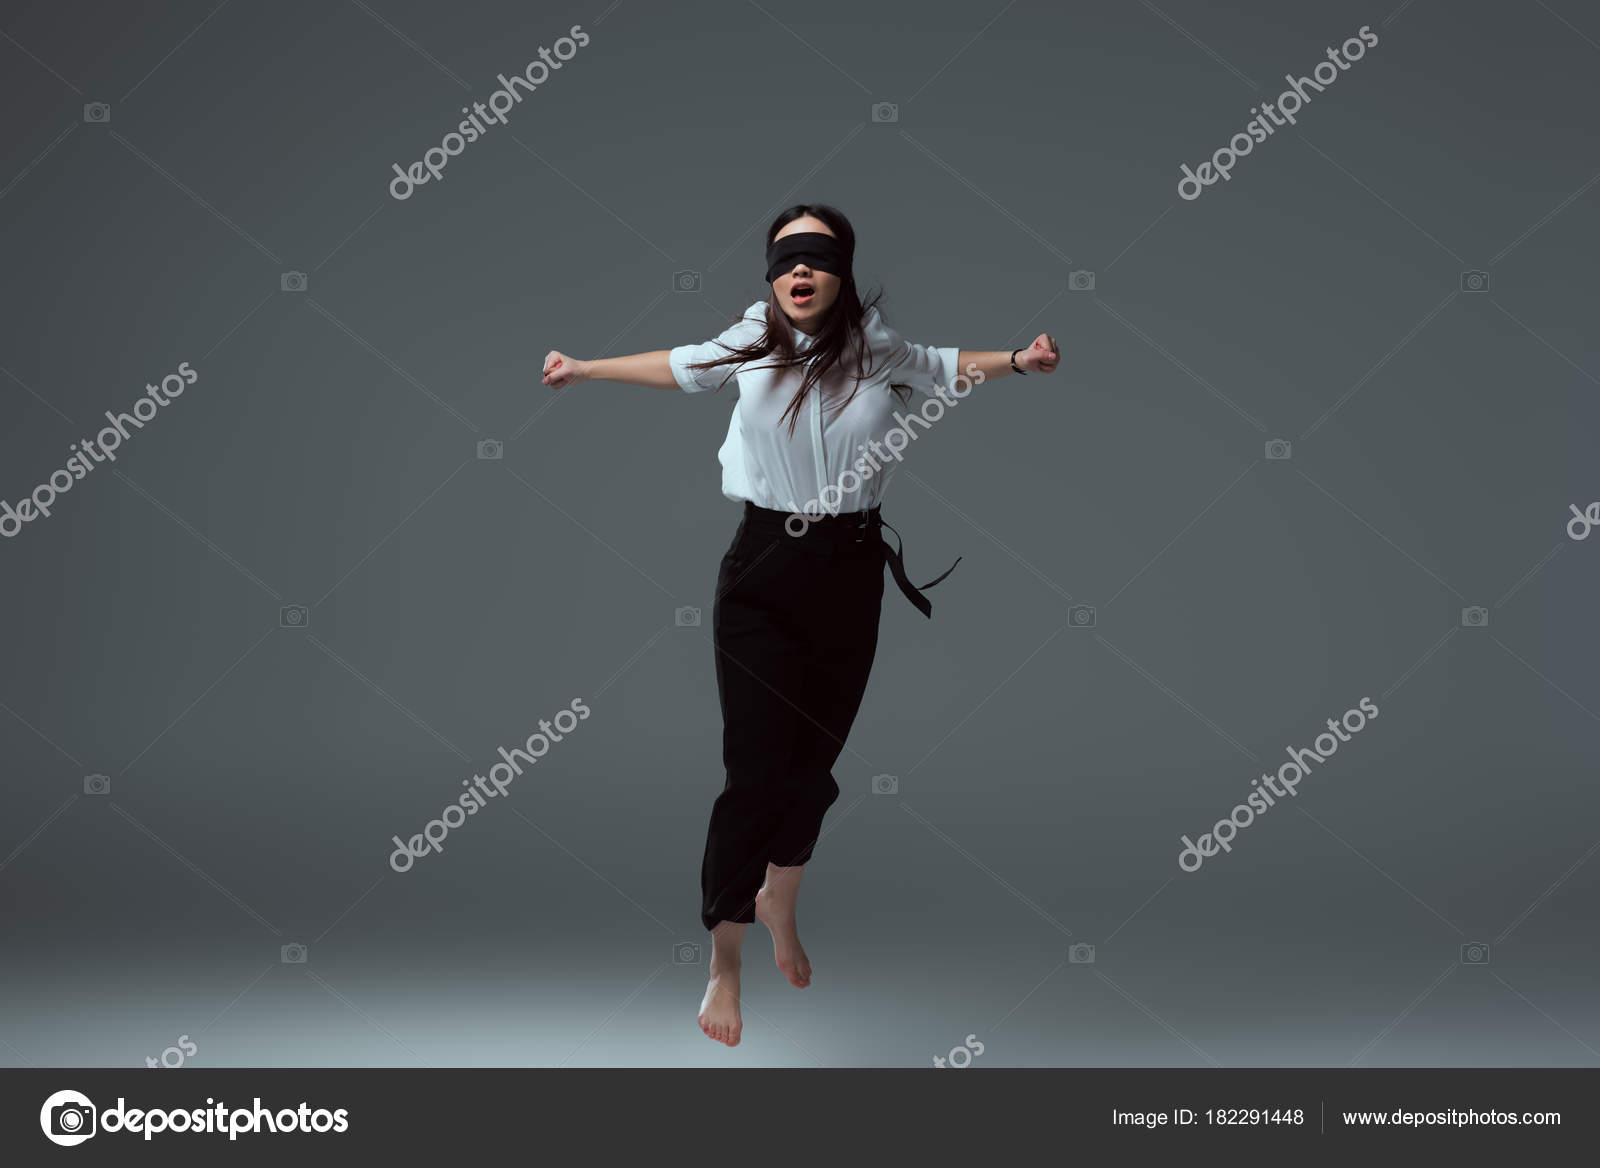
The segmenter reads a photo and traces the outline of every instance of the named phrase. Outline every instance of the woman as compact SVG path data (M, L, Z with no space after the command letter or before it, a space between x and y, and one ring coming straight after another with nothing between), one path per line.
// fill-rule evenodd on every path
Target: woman
M776 964L794 986L807 987L812 973L796 929L797 892L826 811L840 794L831 772L856 715L875 654L885 562L901 590L926 616L932 607L906 579L900 552L883 541L878 504L890 472L930 417L904 411L914 390L952 404L977 384L1013 373L1051 373L1059 362L1056 344L1046 333L1014 352L937 348L907 343L883 322L875 295L863 305L851 272L856 235L843 214L826 205L796 205L781 213L766 232L769 296L710 343L584 362L552 350L544 361L542 383L558 390L594 378L689 393L715 389L734 379L740 394L720 453L723 495L744 503L744 516L719 570L713 616L716 674L724 727L725 785L712 810L702 868L702 922L714 937L709 982L698 1017L705 1034L732 1047L740 1042L740 952L747 923L759 918L772 934Z

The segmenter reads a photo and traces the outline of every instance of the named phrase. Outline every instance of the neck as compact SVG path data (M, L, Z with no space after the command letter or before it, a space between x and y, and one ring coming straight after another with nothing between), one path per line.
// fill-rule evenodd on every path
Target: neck
M804 324L796 321L785 312L786 319L796 330L808 336L814 337L820 333L825 325L829 314L824 315L808 323Z

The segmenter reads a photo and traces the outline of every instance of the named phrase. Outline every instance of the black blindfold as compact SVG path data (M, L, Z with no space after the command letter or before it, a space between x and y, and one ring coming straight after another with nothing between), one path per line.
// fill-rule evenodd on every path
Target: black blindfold
M766 279L769 284L802 262L814 270L830 273L843 279L849 274L849 261L837 238L828 234L812 232L797 232L780 238L769 244L766 250L767 271Z

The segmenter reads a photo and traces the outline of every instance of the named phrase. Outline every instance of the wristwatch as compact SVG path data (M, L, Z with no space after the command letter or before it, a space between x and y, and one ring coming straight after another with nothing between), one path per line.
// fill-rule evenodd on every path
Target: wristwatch
M1026 371L1020 368L1015 361L1016 353L1021 351L1020 347L1012 351L1010 358L1010 366L1013 371L1019 375L1026 375Z

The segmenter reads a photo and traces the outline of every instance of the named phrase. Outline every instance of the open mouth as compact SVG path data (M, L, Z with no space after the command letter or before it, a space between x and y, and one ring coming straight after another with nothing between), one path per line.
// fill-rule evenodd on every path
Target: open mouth
M814 287L808 283L800 282L791 287L790 295L793 302L798 305L808 303L814 294Z

